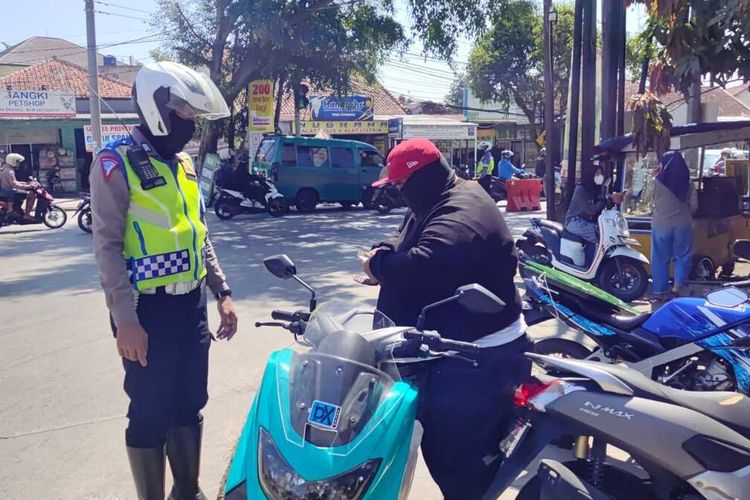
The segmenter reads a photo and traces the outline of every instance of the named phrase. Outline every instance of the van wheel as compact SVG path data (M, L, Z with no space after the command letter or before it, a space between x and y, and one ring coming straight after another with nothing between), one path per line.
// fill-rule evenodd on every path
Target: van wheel
M316 191L312 189L301 189L297 194L295 201L295 205L297 208L297 210L303 213L310 213L315 211L318 201L318 195Z

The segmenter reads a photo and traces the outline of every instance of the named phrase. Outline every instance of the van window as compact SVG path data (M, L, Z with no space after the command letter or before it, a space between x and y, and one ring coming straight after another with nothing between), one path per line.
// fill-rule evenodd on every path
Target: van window
M361 150L360 152L361 162L362 166L381 167L384 165L383 157L378 151L372 150Z
M331 150L331 163L332 167L337 168L355 168L354 159L354 153L353 149L349 148L344 148L332 147Z
M255 157L255 161L262 162L268 161L272 160L275 153L276 145L277 141L273 138L265 138L261 143Z
M327 148L323 147L297 146L298 164L301 167L329 167L328 151Z
M296 166L296 152L294 144L284 144L282 150L282 165L287 166Z

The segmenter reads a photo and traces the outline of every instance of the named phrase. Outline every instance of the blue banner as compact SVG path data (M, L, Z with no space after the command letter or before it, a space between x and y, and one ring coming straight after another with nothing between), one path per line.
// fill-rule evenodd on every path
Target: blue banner
M313 121L354 121L373 120L374 116L373 103L372 96L351 95L340 97L334 96L314 96L310 97L310 104L312 111L312 117Z

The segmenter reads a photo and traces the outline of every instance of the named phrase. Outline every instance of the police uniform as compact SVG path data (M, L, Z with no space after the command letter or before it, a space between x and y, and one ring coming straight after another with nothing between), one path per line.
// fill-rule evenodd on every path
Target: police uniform
M200 446L201 418L200 412L207 402L208 355L211 338L207 323L206 286L217 296L231 294L212 247L204 220L204 207L193 162L187 154L179 152L172 161L159 157L139 129L135 127L131 137L110 143L94 159L90 175L95 255L100 268L101 279L114 330L125 325L140 324L148 334L147 367L123 358L125 373L124 389L130 399L126 443L130 449L158 449L165 444L176 485L182 476L194 475L197 489L198 452L178 448L192 442ZM180 439L180 433L196 435L194 439ZM195 463L179 463L189 456Z

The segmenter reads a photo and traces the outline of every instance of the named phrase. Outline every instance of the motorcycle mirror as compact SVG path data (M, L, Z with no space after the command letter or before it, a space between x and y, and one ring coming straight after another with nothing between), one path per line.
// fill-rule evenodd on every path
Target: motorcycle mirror
M471 284L462 286L457 289L456 294L459 303L466 309L473 312L487 314L498 314L503 310L506 304L494 294L479 284Z
M731 287L710 292L706 297L707 301L713 305L726 308L734 308L744 303L748 300L748 295L740 289Z
M289 279L297 274L296 267L292 260L286 254L282 254L265 258L263 262L267 270L275 276L282 279Z

